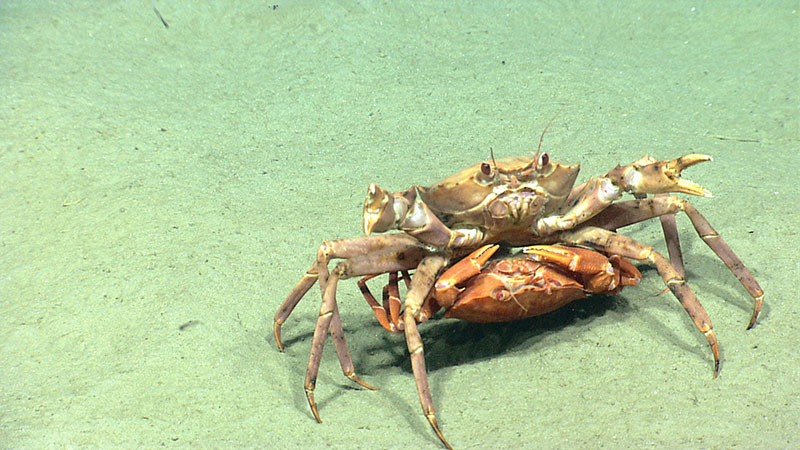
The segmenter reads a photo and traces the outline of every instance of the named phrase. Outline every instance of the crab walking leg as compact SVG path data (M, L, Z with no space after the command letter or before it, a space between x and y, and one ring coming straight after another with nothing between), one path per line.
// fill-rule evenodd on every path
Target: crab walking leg
M413 277L410 289L406 296L403 317L406 339L423 413L440 440L448 449L452 449L445 439L438 426L435 416L435 412L427 378L422 340L417 327L417 316L434 283L437 274L446 264L445 258L438 256L430 256L423 259Z
M283 352L283 347L281 339L281 330L282 326L291 314L295 307L317 280L319 280L322 293L324 294L328 276L328 264L330 260L337 258L348 258L391 247L417 246L420 244L412 237L402 234L392 235L376 236L330 241L324 241L318 250L316 261L288 295L274 317L274 333L278 349Z
M350 353L345 340L341 319L339 314L338 305L336 305L334 311L329 331L333 339L342 370L345 376L356 383L370 390L377 390L377 388L366 383L355 374L354 367Z
M670 213L659 217L666 243L670 262L679 274L685 277L685 268L683 260L682 250L680 246L679 234L677 228L676 217L674 213ZM657 194L656 197L666 195L664 194Z
M670 262L679 274L685 277L685 268L681 249L675 214L671 213L662 215L659 218L665 238ZM639 200L647 199L647 194L634 194L634 197ZM659 193L654 196L661 197L669 195L665 193ZM616 229L610 230L616 232Z
M286 320L299 302L307 292L316 282L318 278L318 274L316 270L317 266L316 261L292 290L276 313L274 320L274 335L277 347L281 353L284 349L281 338L281 331L282 325Z
M360 242L354 245L350 241L360 241L364 239L362 238L335 241L324 241L318 250L315 262L300 281L293 289L287 297L277 312L274 319L274 334L279 351L284 351L281 339L281 329L283 324L300 301L317 280L319 280L322 293L324 294L328 276L328 263L333 257L337 257L332 254L337 250L341 252L341 257L347 257L348 249L359 250Z
M763 303L764 293L759 284L730 247L708 221L691 203L676 196L658 196L650 199L621 202L615 203L585 224L608 229L616 229L654 217L674 214L679 211L685 212L700 237L724 263L754 299L754 308L747 329L753 328ZM682 275L680 270L676 269Z
M685 280L663 256L652 248L630 238L601 228L593 227L585 227L569 232L562 232L560 235L564 242L575 245L582 245L606 252L642 261L649 261L655 265L661 277L689 315L698 330L704 334L712 350L715 365L713 378L716 378L719 372L720 358L717 340L709 317L698 299Z
M335 292L340 275L337 271L342 263L340 263L334 271L333 277L329 279L326 287L326 291L323 296L323 300L313 337L311 350L305 380L304 387L308 403L317 422L322 423L321 419L318 413L314 397L314 391L323 349L334 311L336 310L335 297ZM328 295L328 289L332 291Z
M341 367L346 376L353 381L369 389L373 390L377 389L364 382L355 374L351 356L347 347L337 307L331 323L330 331L335 340L335 344ZM283 351L280 335L279 315L282 323L286 318L302 297L304 293L309 290L316 280L310 270L292 292L276 316L275 337L279 350ZM301 292L298 296L297 292Z
M383 328L390 332L399 332L393 328L393 324L388 319L388 314L384 306L378 303L374 296L367 285L367 281L380 275L371 275L362 278L356 283L368 304L372 309L375 316ZM384 286L383 291L384 299L386 298L388 286Z
M393 325L399 332L403 332L403 326L400 320L400 313L401 305L398 282L398 274L394 272L389 274L389 283L386 287L386 295L384 299L384 308L388 308L390 318Z
M312 345L304 386L309 405L316 420L321 423L314 398L314 391L325 341L329 330L333 325L335 334L343 334L337 310L336 297L336 288L340 279L406 270L416 266L425 254L425 249L416 240L412 238L414 244L393 246L376 251L356 256L338 263L328 278L319 315L313 336ZM347 351L347 357L343 362L342 353L339 353L341 363L346 366L346 359L350 359ZM354 378L347 376L357 382ZM339 342L344 343L343 339Z
M393 272L389 274L390 278L389 283L383 289L383 305L379 304L367 286L367 281L380 275L370 275L359 280L357 284L363 296L372 309L377 319L383 328L392 333L399 333L403 332L397 321L391 313L395 308L399 312L400 302L397 283L397 273Z
M391 272L389 275L389 281L383 288L383 305L379 304L367 286L366 282L379 275L372 275L365 277L358 281L358 285L365 299L372 309L377 319L384 329L390 332L401 334L404 330L404 325L400 318L400 311L402 304L400 298L398 282L399 277L398 272ZM424 302L420 312L417 316L417 323L421 323L426 321L436 313L440 308L438 304L430 297ZM410 288L410 282L411 278L408 271L402 271L402 276L407 288Z

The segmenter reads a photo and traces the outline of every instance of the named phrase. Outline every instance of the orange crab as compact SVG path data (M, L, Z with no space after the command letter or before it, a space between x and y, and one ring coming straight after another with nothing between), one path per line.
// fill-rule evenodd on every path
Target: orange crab
M480 323L513 321L548 313L589 294L617 294L623 287L639 284L641 273L630 261L617 255L608 256L583 248L552 245L532 246L523 249L521 254L511 257L489 260L501 246L495 244L483 246L445 271L437 280L418 317L418 322L424 322L442 308L446 311L444 317ZM401 307L398 285L398 274L390 273L390 280L385 289L383 304L378 304L365 283L377 275L364 277L357 283L382 326L390 332L401 333L405 327L400 319Z

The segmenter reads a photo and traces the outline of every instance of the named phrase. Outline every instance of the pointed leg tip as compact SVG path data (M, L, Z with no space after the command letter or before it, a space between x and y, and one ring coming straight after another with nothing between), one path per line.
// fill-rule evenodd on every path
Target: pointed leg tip
M748 330L754 327L758 318L763 301L764 294L763 293L756 298L753 312L747 327L746 329Z
M751 317L751 318L746 328L746 330L748 330L752 329L755 325L757 320L758 314L758 312L754 312L754 313Z
M348 378L361 386L370 390L376 391L379 390L377 387L372 386L365 382L359 377L354 373L350 373L352 374L345 374Z
M714 370L713 379L717 378L720 368L720 356L718 342L715 335L713 329L708 328L704 333L709 343L711 348L714 361Z
M318 423L322 423L322 421L318 413L316 403L315 403L313 391L311 390L306 389L306 394L309 405L312 411L312 413L315 419Z
M362 381L363 382L359 383L363 387L373 391L375 391L379 390L379 388L368 384L367 383Z
M454 450L453 449L448 442L447 442L439 428L434 414L433 413L429 414L426 414L426 417L433 429L437 436L445 447L450 450Z
M277 347L280 352L284 352L284 347L281 340L281 325L277 322L275 322L274 327L274 335Z

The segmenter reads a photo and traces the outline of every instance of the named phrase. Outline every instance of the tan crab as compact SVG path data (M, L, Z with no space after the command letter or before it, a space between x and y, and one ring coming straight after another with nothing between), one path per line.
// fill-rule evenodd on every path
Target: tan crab
M305 392L314 417L321 422L314 398L314 390L323 348L328 332L332 335L343 372L348 378L369 389L375 389L357 377L345 340L336 300L338 280L415 270L401 310L398 305L394 325L401 327L406 339L424 415L443 444L450 448L438 426L428 384L422 343L417 324L425 319L425 304L440 272L450 264L488 244L499 244L513 247L558 244L576 248L585 247L604 253L653 264L671 291L709 342L714 359L714 377L719 371L719 350L709 317L686 281L674 213L681 211L686 213L700 237L736 276L756 302L747 328L754 326L763 301L763 291L748 270L705 218L687 201L668 193L680 193L710 197L710 192L690 181L681 178L681 170L712 158L706 155L692 153L670 161L659 161L647 156L573 187L580 166L552 162L546 153L541 153L541 138L534 158L521 156L480 162L430 187L412 186L408 191L390 193L371 183L364 207L363 226L366 237L323 242L310 269L290 293L275 315L274 332L277 345L282 352L281 327L298 303L315 282L319 281L322 294L322 304L314 333L305 381ZM649 246L616 232L620 228L656 217L661 218L669 252L670 261ZM618 201L625 192L633 194L636 200ZM332 259L342 259L330 273L327 266ZM369 234L393 230L402 232L375 236Z

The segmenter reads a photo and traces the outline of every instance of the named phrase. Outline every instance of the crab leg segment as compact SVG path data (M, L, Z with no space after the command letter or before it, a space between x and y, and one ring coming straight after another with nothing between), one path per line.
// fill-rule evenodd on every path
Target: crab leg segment
M321 290L324 293L328 275L327 265L332 258L346 258L375 249L387 246L393 238L385 236L380 237L361 238L332 241L324 241L317 251L317 258L305 275L291 291L277 312L274 318L274 334L278 348L282 353L283 347L281 339L281 328L299 302L316 282L319 278Z
M378 389L369 385L359 378L354 372L352 361L344 339L343 330L335 298L331 301L324 301L315 331L311 354L305 382L305 390L308 402L316 420L321 423L313 394L325 337L330 329L344 374L350 379L365 388L372 390ZM328 289L335 291L339 277L335 276L328 285ZM320 326L324 328L320 333ZM344 353L346 358L342 359Z
M681 276L685 276L685 268L683 260L682 249L681 249L675 213L663 214L659 217L668 251L670 262L676 270ZM661 193L662 194L656 194L656 197L663 197L669 195Z
M698 330L704 334L711 348L714 360L714 379L718 375L720 363L718 344L709 316L685 280L663 256L652 248L630 238L601 228L591 227L584 227L574 231L560 233L562 241L570 244L588 246L604 252L611 253L642 261L648 261L654 264L665 283L679 301L690 317Z
M340 362L340 365L345 376L352 381L370 390L376 390L378 389L368 384L359 378L355 373L354 367L350 353L345 340L342 324L337 305L331 320L329 331L334 341L334 345Z
M317 266L316 261L292 290L276 313L274 320L274 335L277 347L281 353L284 349L281 338L281 330L283 325L296 306L308 291L316 282L318 278Z
M345 259L383 249L393 248L398 256L409 256L413 253L419 253L419 242L412 237L402 234L377 236L329 241L324 241L318 250L316 261L289 294L276 313L274 320L274 333L279 350L283 352L283 345L281 339L281 328L299 302L315 283L319 280L322 293L324 294L328 276L328 264L332 259L341 258ZM403 252L403 249L411 250L411 252Z

